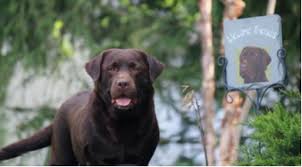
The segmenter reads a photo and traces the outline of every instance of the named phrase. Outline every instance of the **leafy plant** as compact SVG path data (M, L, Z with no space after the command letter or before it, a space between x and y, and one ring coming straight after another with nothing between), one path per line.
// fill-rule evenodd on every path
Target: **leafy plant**
M251 127L255 129L254 133L251 136L250 140L246 141L250 144L245 143L241 150L241 158L239 161L239 165L293 165L301 165L301 121L300 112L287 111L287 110L280 102L274 106L272 110L263 115L258 116L250 122Z

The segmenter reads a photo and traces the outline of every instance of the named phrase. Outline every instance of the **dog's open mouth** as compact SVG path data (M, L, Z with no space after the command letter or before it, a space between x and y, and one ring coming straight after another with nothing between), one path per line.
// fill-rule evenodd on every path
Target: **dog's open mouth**
M125 97L118 97L120 98L116 98L112 99L112 103L115 107L119 109L126 110L131 108L136 104L136 100L131 98Z

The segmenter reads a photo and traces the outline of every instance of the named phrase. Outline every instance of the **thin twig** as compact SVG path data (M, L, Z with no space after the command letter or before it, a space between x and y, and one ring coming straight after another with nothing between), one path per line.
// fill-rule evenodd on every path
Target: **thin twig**
M200 113L200 105L199 105L196 97L194 97L195 103L194 108L196 115L198 119L197 122L198 120L197 124L199 128L201 136L203 149L204 150L204 154L205 158L206 166L208 166L208 159L206 145L205 140L203 127L201 121L202 119Z

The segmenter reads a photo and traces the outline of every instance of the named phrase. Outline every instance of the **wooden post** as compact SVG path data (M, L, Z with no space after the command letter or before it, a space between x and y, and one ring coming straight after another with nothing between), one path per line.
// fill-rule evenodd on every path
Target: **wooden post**
M215 81L215 63L213 53L213 48L212 29L211 27L212 23L211 16L212 0L199 0L199 8L201 17L200 22L200 35L202 52L200 58L200 62L202 70L202 89L201 87L203 104L200 111L203 115L203 119L202 123L204 128L204 137L206 145L206 152L208 160L208 165L215 165L215 156L214 154L216 141L215 130L214 132L213 121L215 116L214 105Z

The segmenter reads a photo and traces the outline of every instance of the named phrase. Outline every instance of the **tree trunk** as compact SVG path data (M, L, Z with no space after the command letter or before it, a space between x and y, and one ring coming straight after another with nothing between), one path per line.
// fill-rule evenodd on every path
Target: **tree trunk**
M201 16L200 25L200 35L202 52L200 60L202 71L202 87L201 89L202 93L203 105L201 109L200 113L203 113L203 121L202 121L204 129L204 137L206 145L206 150L207 158L208 165L214 165L214 155L216 139L215 133L213 125L213 120L215 116L214 105L215 81L215 65L213 53L213 47L211 23L211 16L212 0L199 0L199 8Z
M276 5L276 0L268 0L267 12L266 13L267 15L271 15L274 14Z
M221 124L222 131L221 132L219 149L220 153L218 165L230 165L237 160L237 155L238 145L235 138L238 136L238 125L241 111L242 99L239 92L235 91L229 93L227 98L232 98L230 99L223 99L224 117ZM222 1L225 6L223 16L223 20L228 19L232 19L230 20L237 19L241 15L245 7L245 3L241 0L224 0ZM220 54L224 57L224 44L223 29L222 27ZM230 103L226 101L232 100L233 101Z

